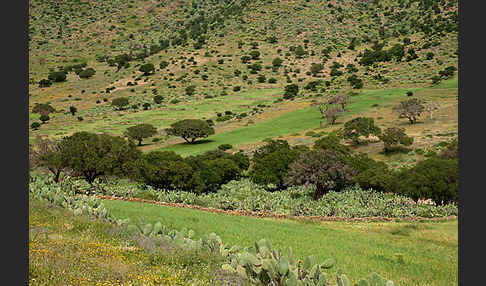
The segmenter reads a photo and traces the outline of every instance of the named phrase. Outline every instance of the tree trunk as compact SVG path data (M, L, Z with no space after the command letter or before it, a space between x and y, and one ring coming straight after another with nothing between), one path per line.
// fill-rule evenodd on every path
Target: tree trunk
M320 184L316 184L316 190L313 197L313 200L317 200L321 198L323 195L325 191L323 186Z
M139 139L138 147L139 146L143 145L141 144L143 139Z

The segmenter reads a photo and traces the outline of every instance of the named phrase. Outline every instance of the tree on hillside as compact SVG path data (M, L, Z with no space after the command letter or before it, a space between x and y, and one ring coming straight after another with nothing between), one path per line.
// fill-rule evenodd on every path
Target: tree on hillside
M164 97L161 95L155 95L153 99L156 104L161 104L163 100Z
M343 138L352 140L356 144L360 144L359 137L361 136L368 137L372 135L378 136L381 132L381 130L379 127L375 126L373 118L361 117L357 117L345 123L343 131Z
M205 121L197 119L186 119L172 124L170 128L166 129L167 134L170 135L182 137L187 143L193 143L196 139L201 138L205 138L210 135L214 134L214 128L212 127Z
M421 101L416 98L413 98L408 100L400 102L400 104L392 109L394 111L399 114L399 118L406 118L411 122L409 123L413 124L417 121L417 117L423 112L425 107L424 106Z
M343 156L348 156L352 154L352 149L349 147L345 145L340 143L340 138L333 134L331 135L332 134L329 135L321 138L315 141L313 147L314 150L321 150L332 151L339 154Z
M428 112L431 120L433 119L433 113L434 111L439 109L440 105L437 103L431 102L424 104L424 110Z
M80 78L86 79L91 77L97 72L92 68L88 68L84 70L80 71L78 75Z
M48 79L54 82L61 82L66 81L67 75L65 71L53 71L48 74Z
M187 86L185 89L186 95L190 96L194 94L196 87L195 85L189 85L191 86Z
M289 99L294 98L297 94L299 90L299 86L296 84L290 84L285 87L285 92L283 98L285 99Z
M69 108L70 112L72 115L73 116L76 114L77 110L78 109L74 106L70 106Z
M63 161L64 166L71 168L77 174L85 178L91 185L96 178L105 175L125 175L131 171L130 167L130 163L136 160L140 157L141 153L136 147L133 141L127 141L120 137L111 136L106 134L97 134L86 132L77 132L68 137L64 137L59 144L61 160Z
M147 76L151 74L151 73L155 72L155 69L154 64L150 63L147 63L140 66L139 71L145 73L142 75Z
M123 110L125 107L129 105L129 99L126 97L120 97L112 100L112 106L119 110Z
M36 103L32 110L32 113L37 113L43 115L47 115L56 111L50 104L46 103Z
M45 123L50 120L50 119L49 115L45 114L43 114L38 118L43 122L41 123Z
M149 124L141 124L127 128L125 135L126 136L137 141L138 141L138 146L141 146L141 143L144 138L147 138L152 136L156 134L157 130L153 125Z
M385 129L380 135L377 135L384 144L384 151L387 152L391 151L393 147L398 145L401 144L405 146L410 146L413 142L413 138L406 135L405 130L404 128L393 127Z
M311 184L316 186L316 189L312 199L317 200L321 198L325 192L332 190L339 191L352 184L356 171L348 165L346 163L344 157L335 152L323 150L317 150L306 152L301 154L297 160L290 164L289 170L284 179L285 185L302 185Z
M310 71L314 77L324 69L324 66L320 63L312 63L310 70Z
M277 70L282 65L283 61L281 58L277 57L273 59L272 64L274 70Z

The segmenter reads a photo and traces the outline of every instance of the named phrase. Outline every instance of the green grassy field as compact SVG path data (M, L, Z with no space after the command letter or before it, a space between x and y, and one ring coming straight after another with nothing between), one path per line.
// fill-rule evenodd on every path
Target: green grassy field
M325 121L322 117L317 107L309 107L287 113L274 119L226 132L213 135L204 140L201 140L199 144L191 144L183 143L172 145L160 150L171 150L183 155L191 155L201 153L215 148L221 144L232 144L235 148L240 144L246 144L256 142L271 137L282 136L312 128L316 128L320 126L321 120L325 125ZM383 104L401 97L403 98L406 92L410 90L415 92L421 89L413 88L408 89L402 88L393 88L395 89L373 90L364 90L359 95L352 97L352 103L348 105L344 116L354 115L372 108L373 104Z
M348 223L342 222L308 223L291 220L259 219L248 217L216 214L189 209L166 207L149 204L119 201L104 201L104 205L117 218L129 218L133 221L154 222L158 221L170 228L179 230L185 227L194 230L197 237L214 231L225 242L243 247L251 246L256 241L263 238L268 239L274 247L281 248L292 247L296 257L302 258L308 255L317 255L320 260L331 257L336 259L337 265L328 272L333 275L338 269L342 269L353 282L374 272L393 280L400 285L458 285L458 228L457 221L428 223L383 223L379 222L365 223Z

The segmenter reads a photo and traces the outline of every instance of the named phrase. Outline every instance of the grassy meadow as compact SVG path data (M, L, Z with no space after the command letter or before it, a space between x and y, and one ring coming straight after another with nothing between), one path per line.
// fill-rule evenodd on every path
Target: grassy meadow
M331 222L314 223L292 220L260 219L251 217L217 214L188 209L159 206L150 204L120 201L103 201L104 205L116 218L129 218L134 222L154 223L158 221L172 229L192 228L196 234L196 238L214 231L225 242L245 247L253 245L255 241L265 238L269 240L273 247L282 248L292 247L295 257L303 258L308 255L316 255L322 261L327 258L335 258L338 264L328 272L334 275L338 269L342 269L354 283L360 278L367 276L374 271L400 285L426 285L431 286L458 285L458 231L457 220L444 222L421 222L417 223L399 222L392 223L378 222L359 223Z

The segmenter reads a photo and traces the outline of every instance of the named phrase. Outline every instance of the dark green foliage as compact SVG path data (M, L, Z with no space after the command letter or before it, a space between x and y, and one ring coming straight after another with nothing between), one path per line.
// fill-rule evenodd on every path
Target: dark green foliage
M360 144L359 137L361 136L368 137L372 135L378 136L381 132L381 130L379 127L375 126L373 118L363 117L357 117L345 123L343 131L343 138L352 140L356 144Z
M310 70L310 71L314 77L318 75L317 74L321 72L324 68L323 64L319 63L312 63Z
M393 192L411 197L416 200L421 199L431 199L438 204L458 201L458 160L446 159L432 157L420 162L410 169L402 169L393 179Z
M354 64L349 64L346 66L346 70L349 74L350 73L358 72L358 70L355 66Z
M187 86L185 89L185 91L186 95L191 96L194 94L196 87L195 85L189 85L191 86Z
M273 59L272 62L272 66L276 69L277 69L282 65L283 61L281 58L277 57Z
M141 146L141 143L144 138L147 138L152 136L156 134L157 130L153 125L149 124L141 124L127 128L125 135L126 136L134 140L138 141L138 146Z
M76 114L77 110L78 109L74 106L70 106L69 108L70 112L72 115L73 116Z
M369 157L364 153L357 154L346 157L346 161L349 166L356 170L355 182L359 184L362 189L371 189L379 191L384 192L390 191L392 180L392 173L388 166L383 162L376 161Z
M436 76L438 75L434 76L431 78L432 82L432 84L436 84L440 82L441 80L440 76Z
M233 148L234 147L230 144L222 144L218 146L218 149L222 151L225 151Z
M164 97L161 95L155 95L153 99L156 104L161 104L163 100Z
M241 59L242 63L246 64L247 63L251 60L251 57L246 55L242 56Z
M125 109L129 104L129 99L126 97L121 97L113 99L111 105L115 107L116 109L121 110Z
M317 87L323 83L323 81L321 80L314 80L316 81L311 81L307 83L304 87L305 90L310 90L314 92L317 92Z
M454 73L457 69L453 66L449 66L443 70L439 71L439 74L441 78L445 78L446 79L451 78L454 74Z
M433 58L435 54L432 52L428 52L426 55L426 59L429 60L433 59Z
M324 150L315 150L302 153L297 159L289 165L289 170L284 179L285 185L302 185L311 184L316 186L316 190L313 196L313 200L318 200L326 192L332 190L339 191L352 184L356 173L356 171L346 163L345 157L336 152Z
M55 82L62 82L66 80L67 74L65 71L53 71L49 73L48 78L50 81Z
M91 77L97 72L92 68L88 68L86 69L81 71L78 75L80 78L86 79Z
M308 55L308 53L305 49L304 51L304 48L300 45L298 46L294 49L294 53L296 58L302 58Z
M52 84L51 80L47 79L43 79L39 81L39 87L42 88L51 86Z
M266 184L271 184L275 185L279 188L283 188L283 178L289 169L289 165L294 161L303 150L303 149L290 146L287 141L281 140L271 140L269 143L257 149L253 154L252 167L249 173L249 176L254 183L268 185Z
M406 135L405 130L404 128L392 127L384 130L378 137L383 141L384 145L384 152L388 152L392 151L394 146L396 147L397 145L401 144L405 146L410 146L413 142L413 138Z
M313 149L318 150L323 150L332 151L339 154L343 156L348 156L352 154L352 149L349 147L340 143L340 139L335 135L329 135L319 139L314 142Z
M247 65L248 70L249 69L251 74L257 74L262 68L261 64L259 63L252 63L254 64Z
M161 70L166 68L169 64L167 61L161 61L159 65L159 66Z
M260 52L258 51L252 51L249 53L252 60L258 60L260 56Z
M177 136L182 137L185 141L189 143L193 143L196 139L201 138L205 138L210 135L214 134L214 129L205 121L197 119L186 119L172 124L170 128L166 130L168 135Z
M412 91L408 91L407 90L406 95L410 97L411 96L413 96L413 92Z
M45 114L47 115L56 111L50 104L46 103L36 103L32 110L32 113L37 113L42 115Z
M82 121L85 119L81 116L79 116L77 117L78 121Z
M266 78L264 74L260 74L257 78L257 82L260 83L264 83L266 80Z
M296 84L290 84L285 87L285 92L283 98L285 99L289 99L294 98L297 94L299 90L299 86Z
M234 86L233 89L234 92L237 92L241 90L241 86Z
M146 63L146 64L141 65L139 69L140 72L143 72L143 75L146 76L150 75L150 74L155 72L155 69L154 64L150 63Z
M68 137L64 137L59 144L60 153L64 166L71 168L77 174L81 175L91 184L97 177L105 175L126 175L130 170L129 163L138 159L141 153L132 141L126 141L120 137L116 137L105 134L98 135L93 133L83 132L77 132Z
M41 124L38 122L34 122L31 124L31 128L34 130L38 130L40 128Z
M269 78L268 80L268 84L269 83L273 84L277 82L278 81L274 78Z
M153 151L142 155L133 165L134 172L132 173L131 177L138 181L142 182L155 188L161 189L174 190L193 191L196 184L195 180L193 178L193 168L179 155L171 151Z
M356 74L353 74L347 78L347 81L350 82L351 86L355 89L361 89L363 87L363 83L362 79L359 79Z
M49 115L45 114L43 114L38 118L43 122L41 123L45 123L50 120L50 119Z

